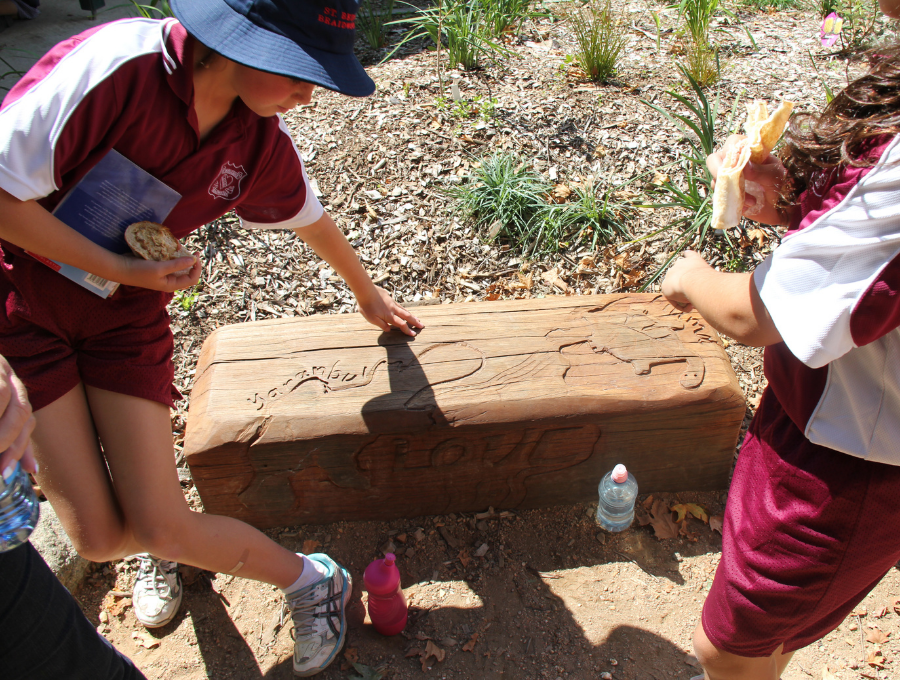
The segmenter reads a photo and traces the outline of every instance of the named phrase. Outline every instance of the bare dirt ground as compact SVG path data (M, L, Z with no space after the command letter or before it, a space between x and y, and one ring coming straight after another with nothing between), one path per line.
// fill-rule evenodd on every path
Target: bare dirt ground
M674 12L637 3L626 7L630 42L617 80L601 87L585 82L564 62L574 45L564 22L529 23L509 46L518 56L473 73L454 72L467 107L441 100L433 53L415 51L369 69L379 88L373 97L359 101L317 91L315 103L287 115L323 201L347 233L373 277L403 301L413 304L564 294L599 294L631 289L665 259L669 235L607 250L575 245L557 256L528 257L502 244L486 243L453 210L445 189L462 183L479 158L501 148L515 153L557 183L592 181L641 203L657 169L674 161L683 137L640 99L671 107L667 89L679 87L675 66L679 41ZM690 517L676 538L658 539L651 524L610 536L596 526L589 504L522 512L485 510L481 514L282 528L268 533L293 551L324 551L349 568L355 580L347 644L339 660L319 676L329 680L353 677L382 668L386 678L640 679L689 678L699 672L691 655L691 636L719 559L721 539L711 525ZM147 632L136 623L127 597L133 581L132 564L100 565L77 595L90 619L152 679L290 678L292 641L280 594L271 586L185 568L185 602L177 619L165 628ZM188 393L202 340L216 326L264 318L353 311L353 298L340 280L292 235L246 232L228 215L196 233L188 243L208 264L201 285L172 302L178 384ZM799 109L818 109L825 93L806 50L833 89L863 65L826 56L817 39L818 21L811 12L741 13L759 46L755 50L741 29L722 23L723 79L709 92L720 97L720 140L725 138L731 110L751 97L794 99ZM894 568L857 611L819 643L797 653L783 680L893 678L900 631L900 573ZM382 638L367 624L361 582L364 566L390 548L396 553L411 614L403 635ZM778 244L779 232L766 228L734 249L716 237L703 250L713 263L747 269ZM764 387L761 352L724 340L748 401L748 420ZM173 415L176 450L185 492L195 508L202 506L180 454L188 400ZM665 504L697 503L712 517L722 514L726 492L666 495ZM643 208L634 210L630 225L636 237L673 220L676 212ZM650 9L663 11L659 50ZM372 64L380 55L364 52Z

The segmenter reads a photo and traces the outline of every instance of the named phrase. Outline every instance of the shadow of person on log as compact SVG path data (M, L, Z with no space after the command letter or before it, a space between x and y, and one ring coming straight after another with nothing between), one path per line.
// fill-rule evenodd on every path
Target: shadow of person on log
M378 344L386 349L386 364L390 391L367 401L362 408L362 415L370 434L382 434L419 432L433 426L437 406L431 384L418 357L410 344L415 342L416 338L395 331L381 334L378 339Z

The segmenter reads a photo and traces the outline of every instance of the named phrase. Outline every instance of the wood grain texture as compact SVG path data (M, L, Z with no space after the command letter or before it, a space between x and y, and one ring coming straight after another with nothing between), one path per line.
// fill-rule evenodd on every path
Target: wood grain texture
M718 335L696 315L680 313L655 294L624 294L439 305L415 310L426 326L417 338L377 332L358 315L327 315L241 324L217 329L205 342L196 372L185 440L185 455L207 512L234 516L261 527L346 520L383 519L494 508L525 508L593 500L600 477L617 462L624 462L635 475L642 492L724 489L746 405Z

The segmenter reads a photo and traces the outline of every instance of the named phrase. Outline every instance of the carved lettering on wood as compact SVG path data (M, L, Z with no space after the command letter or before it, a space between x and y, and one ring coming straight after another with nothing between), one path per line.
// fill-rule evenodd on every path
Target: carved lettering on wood
M261 526L362 518L384 518L501 507L528 507L593 498L599 478L615 462L629 462L647 490L723 488L744 410L740 389L714 333L696 315L680 313L657 295L620 295L438 306L420 310L427 329L414 340L396 333L378 335L353 315L240 325L218 331L201 358L191 407L185 451L207 511L232 514Z
M528 357L511 369L483 375L486 359L484 352L467 342L425 345L415 348L411 354L398 359L382 359L372 364L346 367L339 359L328 366L305 366L278 385L263 393L256 392L246 400L262 411L269 404L291 394L305 384L313 382L320 386L323 394L368 387L379 371L417 371L428 353L428 360L452 363L457 369L454 375L431 382L406 401L407 409L426 409L433 400L427 393L458 391L494 393L506 383L518 380L525 376L540 376L548 371L559 374L569 386L577 387L585 364L593 363L581 357L588 353L578 345L589 346L593 354L607 354L619 362L630 364L637 375L649 375L653 366L683 362L688 365L679 383L686 389L697 388L703 381L705 371L703 359L688 348L675 331L686 329L678 314L654 317L646 306L635 305L630 312L612 317L607 313L600 322L592 322L590 314L604 308L591 310L566 329L554 329L547 334L549 346L539 353ZM699 333L698 341L714 342L708 333ZM702 327L695 322L693 332L702 331ZM575 369L570 377L568 369Z

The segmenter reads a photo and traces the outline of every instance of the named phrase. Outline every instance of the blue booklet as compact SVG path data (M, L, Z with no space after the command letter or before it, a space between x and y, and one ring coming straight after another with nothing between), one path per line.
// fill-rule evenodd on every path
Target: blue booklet
M66 195L52 213L67 225L106 249L119 254L131 252L124 238L125 229L133 223L141 221L163 223L182 196L114 150L110 150ZM115 291L119 284L69 265L61 263L30 253L34 257L80 285L105 299Z

